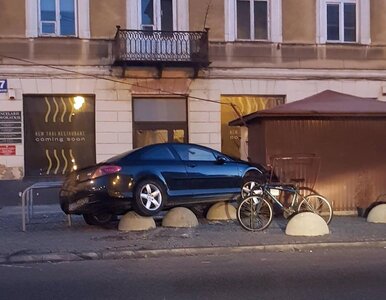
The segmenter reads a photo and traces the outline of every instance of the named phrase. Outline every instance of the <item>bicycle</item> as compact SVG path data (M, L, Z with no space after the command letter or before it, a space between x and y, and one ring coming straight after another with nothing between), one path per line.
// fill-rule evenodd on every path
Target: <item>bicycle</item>
M248 182L243 185L241 193L242 200L237 209L237 218L241 226L245 229L251 231L261 231L268 227L272 221L273 215L273 204L278 205L283 211L284 217L288 218L298 212L310 211L319 215L329 224L333 215L333 211L330 203L326 198L318 194L302 195L301 189L296 185L304 180L301 179L291 180L296 184L268 183L260 184L256 182ZM292 197L289 205L285 206L279 199L283 191L285 195Z

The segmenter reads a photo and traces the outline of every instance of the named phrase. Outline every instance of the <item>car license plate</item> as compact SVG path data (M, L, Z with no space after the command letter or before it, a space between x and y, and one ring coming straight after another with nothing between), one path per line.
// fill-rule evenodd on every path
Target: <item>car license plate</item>
M73 203L69 204L69 211L73 211L86 204L89 203L89 198L83 198Z

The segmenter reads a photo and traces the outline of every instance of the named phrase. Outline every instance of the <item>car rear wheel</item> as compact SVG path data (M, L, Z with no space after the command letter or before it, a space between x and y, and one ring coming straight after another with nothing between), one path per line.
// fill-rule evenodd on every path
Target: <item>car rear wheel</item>
M115 217L115 215L108 213L99 213L97 214L83 214L84 221L89 225L98 225L100 226L105 225L111 222Z
M144 180L138 183L135 193L134 206L134 210L139 214L145 216L151 216L155 215L160 211L161 211L166 201L166 193L164 188L162 184L157 181L148 179L150 180Z

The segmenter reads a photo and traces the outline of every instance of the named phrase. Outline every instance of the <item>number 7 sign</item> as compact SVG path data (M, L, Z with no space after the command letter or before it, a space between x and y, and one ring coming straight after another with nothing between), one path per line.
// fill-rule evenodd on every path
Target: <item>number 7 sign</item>
M0 79L0 93L6 93L8 89L7 86L7 79Z

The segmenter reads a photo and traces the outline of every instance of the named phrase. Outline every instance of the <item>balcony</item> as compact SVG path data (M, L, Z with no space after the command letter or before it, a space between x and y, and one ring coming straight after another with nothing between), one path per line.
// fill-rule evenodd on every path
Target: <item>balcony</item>
M114 43L114 66L120 66L124 68L131 66L152 66L157 68L159 77L162 77L162 70L166 67L182 67L193 68L194 72L194 77L196 77L199 69L209 65L208 54L208 30L191 32L183 31L157 31L133 30L121 29L118 25Z

